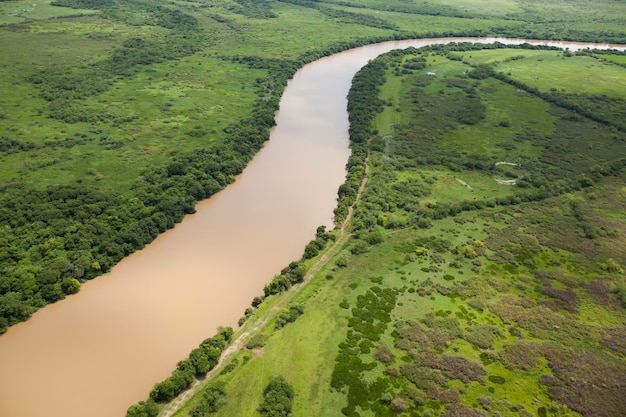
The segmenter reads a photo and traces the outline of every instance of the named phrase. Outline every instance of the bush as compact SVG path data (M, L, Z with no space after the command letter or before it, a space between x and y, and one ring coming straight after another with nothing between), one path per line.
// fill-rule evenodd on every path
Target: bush
M354 255L361 254L366 252L369 250L369 246L366 242L358 239L350 249L350 252Z
M126 417L156 417L159 411L156 403L150 399L146 401L142 401L138 403L133 405L127 410Z
M259 333L251 338L248 342L246 346L249 350L256 349L263 347L267 338L267 334Z
M626 308L626 287L622 286L616 286L612 291L620 302L622 306L622 307Z
M284 310L277 316L275 324L275 328L279 329L285 326L286 324L294 322L296 319L304 313L304 308L300 305L295 305L297 306L292 306Z
M264 398L258 410L261 415L269 417L287 417L292 415L292 405L294 398L294 389L281 375L271 380L264 390Z
M483 349L487 349L492 347L496 336L500 336L501 332L499 328L493 325L483 324L478 325L469 327L466 331L466 335L465 339L470 343Z
M225 384L222 382L217 382L206 386L202 392L202 398L199 404L195 407L191 413L192 417L205 417L207 413L216 413L222 406L226 404L226 399Z

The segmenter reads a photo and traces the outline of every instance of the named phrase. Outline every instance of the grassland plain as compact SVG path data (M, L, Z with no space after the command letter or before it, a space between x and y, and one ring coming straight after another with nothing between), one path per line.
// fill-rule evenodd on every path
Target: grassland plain
M292 415L323 416L487 416L612 416L624 414L626 294L626 246L624 132L614 125L594 121L543 99L540 89L551 90L550 83L511 69L535 65L563 74L558 87L562 94L597 96L605 87L596 82L580 83L595 73L603 58L590 52L575 57L558 50L514 49L478 49L461 46L396 52L377 59L384 70L366 70L356 76L372 80L370 85L355 81L364 90L379 88L379 100L369 148L367 184L350 223L352 238L322 264L321 269L290 303L303 307L304 314L280 329L271 322L261 332L266 335L263 347L240 351L209 383L223 382L226 387L213 416L256 415L265 386L276 375L284 376L296 390ZM611 68L613 91L624 91L626 73L617 64ZM202 415L200 393L175 416ZM538 90L520 89L495 76L510 72L510 77ZM275 295L262 302L259 316L273 306ZM467 116L467 104L483 109L479 116ZM624 97L616 97L620 115L626 110ZM565 146L573 156L563 157L560 148ZM244 327L254 323L257 313L253 313ZM514 181L499 184L500 177Z

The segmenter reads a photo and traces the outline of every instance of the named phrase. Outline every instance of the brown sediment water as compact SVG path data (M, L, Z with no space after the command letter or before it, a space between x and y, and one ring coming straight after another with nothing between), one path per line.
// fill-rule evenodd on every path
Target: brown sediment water
M462 41L515 43L532 42L524 40L452 38L389 42L355 49L319 60L302 68L287 86L270 140L233 184L215 196L197 205L197 212L141 250L124 259L110 273L84 284L79 293L39 311L28 321L14 326L0 338L0 417L123 417L129 405L146 398L153 384L169 375L178 360L183 358L205 338L213 335L218 326L234 326L254 297L262 294L263 286L288 263L299 258L318 225L332 226L332 212L336 203L336 191L344 179L348 150L346 97L353 74L369 60L392 49ZM574 50L587 47L624 48L618 45L598 45L558 42L531 41Z

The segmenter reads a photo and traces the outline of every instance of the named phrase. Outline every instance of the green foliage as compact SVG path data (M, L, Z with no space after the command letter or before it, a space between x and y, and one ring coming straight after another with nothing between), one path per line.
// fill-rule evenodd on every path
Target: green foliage
M349 403L345 410L351 410L358 406L365 407L368 402L367 394L368 384L361 379L364 372L376 366L375 362L365 362L361 357L361 353L369 353L374 346L373 342L379 341L391 319L390 314L396 304L396 296L394 291L388 288L382 289L378 287L372 287L365 295L357 296L357 306L351 310L352 316L349 320L350 329L345 340L340 346L340 350L337 356L331 379L331 387L337 391L344 387L348 388L348 399ZM391 356L385 354L385 347L378 347L379 359L384 356L391 361Z
M301 282L304 278L306 271L306 267L299 262L292 262L290 265L282 270L280 275L274 277L270 283L264 287L264 295L267 296L280 293L285 291L295 284Z
M493 325L483 324L473 326L469 327L466 331L465 339L470 343L484 349L492 348L495 341L498 336L501 336L501 331L499 327Z
M201 393L201 400L199 404L194 407L191 413L191 417L203 417L207 414L216 413L227 402L226 397L225 384L221 381L216 383L211 383L204 387Z
M375 17L367 14L357 13L345 10L327 7L317 0L278 0L282 2L290 3L309 8L315 9L327 16L334 19L343 24L356 24L376 28L393 30L398 29L397 26L381 18Z
M259 407L258 411L262 416L273 417L286 417L292 415L292 406L295 394L293 387L281 375L272 379L265 388L263 394L263 401Z
M470 258L470 259L474 258L478 256L475 249L472 246L466 245L461 249L461 254L466 258Z
M600 268L610 273L618 274L622 274L624 273L624 269L613 259L609 259L600 264Z
M555 158L551 153L569 135L568 147L587 146L593 138L562 127L554 108L491 77L480 79L461 78L467 64L445 58L451 51L431 51L427 61L439 75L423 81L416 74L393 78L395 62L386 57L388 78L380 93L389 95L392 85L395 96L385 96L385 108L371 128L386 132L383 121L407 125L406 136L401 137L395 124L391 140L372 135L367 186L356 210L368 209L354 219L352 238L333 259L350 258L343 268L332 268L333 281L313 277L304 316L292 324L294 333L319 335L319 342L274 339L260 362L248 361L246 372L234 375L233 386L247 386L250 373L272 366L297 376L293 382L306 391L331 378L331 392L309 390L311 401L294 407L311 415L396 415L478 415L495 412L527 415L541 404L547 410L584 410L591 415L619 415L616 390L623 365L617 360L623 350L622 310L617 303L608 277L621 283L618 261L610 268L606 259L619 259L621 233L599 234L592 244L580 243L582 234L570 233L572 220L588 222L600 232L622 221L623 196L619 193L623 177L620 160L602 159L592 146L586 153L614 168L585 169L575 155L567 155L570 161ZM489 186L497 172L528 175L528 188L504 186L507 190L484 201L481 188ZM486 107L484 118L474 125L461 126L456 115L473 93ZM607 373L614 386L579 384L595 365ZM353 144L358 154L349 166L356 178L363 178L367 146ZM567 396L575 390L580 398L594 395L594 389L611 397L610 402L589 404ZM367 245L368 256L349 255L358 240ZM339 351L331 368L318 356L329 350ZM580 173L585 173L594 192L593 200L583 188ZM357 181L340 189L343 196L354 197ZM502 138L500 147L492 143L478 151L473 149L489 141L492 134ZM427 218L431 224L427 234L419 228L418 219ZM525 193L543 187L551 189L539 198ZM521 161L521 166L495 166L498 161ZM455 75L444 81L438 63ZM458 187L465 193L464 202L448 189ZM233 411L257 406L249 404L227 410L224 415L239 414ZM531 106L533 123L522 117ZM501 50L503 56L520 54L518 50ZM408 104L412 100L427 104L417 109ZM473 190L459 184L457 178L464 178ZM511 124L505 129L498 123L506 118ZM472 49L472 58L481 57L479 49ZM420 139L423 132L431 141L428 145ZM457 142L447 143L451 135L459 135ZM545 57L555 52L531 51ZM420 92L414 90L416 82L424 83ZM577 127L600 126L586 122ZM312 410L311 404L326 404ZM396 229L382 233L382 227ZM393 303L384 303L386 294ZM305 363L315 364L314 372Z
M476 79L482 79L490 77L494 75L495 73L494 67L492 65L484 64L480 64L475 68L468 72L468 77Z
M560 2L525 9L506 1L497 10L481 1L459 5L398 1L332 2L290 1L286 7L278 2L247 0L209 4L150 4L138 1L59 0L55 5L101 11L90 18L50 19L29 18L24 26L3 24L4 36L37 34L39 50L28 50L28 42L15 42L32 60L27 71L7 58L7 92L27 99L35 90L47 103L26 102L21 108L4 101L1 122L25 130L14 134L1 133L0 156L16 156L42 165L55 164L68 154L47 158L51 150L99 143L99 151L82 153L85 160L101 159L103 152L128 145L127 137L142 135L142 126L127 127L118 135L106 131L113 125L123 126L138 116L117 114L108 106L93 106L94 101L122 102L125 97L114 91L117 83L158 70L158 63L182 64L195 53L233 55L233 60L270 74L259 83L265 90L252 115L237 114L238 121L224 128L216 123L206 126L206 131L228 132L225 145L201 143L177 153L151 148L151 160L129 196L115 185L101 185L71 180L68 186L48 186L20 179L0 181L0 270L0 330L27 318L36 309L76 291L80 283L109 270L121 258L146 244L193 210L195 200L208 197L232 181L268 137L283 84L305 61L371 41L429 35L476 35L491 34L624 43L623 25L612 16L624 15L620 2L582 3ZM492 123L516 135L502 144L511 150L526 143L543 153L529 157L532 167L510 194L442 203L435 183L426 185L412 178L382 178L390 187L370 182L377 195L365 195L358 229L420 227L438 229L439 221L466 211L482 212L487 207L516 205L512 210L527 210L527 203L573 191L580 187L595 187L608 177L618 175L624 164L614 159L623 154L624 100L617 98L539 89L491 72L492 64L469 69L469 80L459 78L445 85L418 77L432 62L414 57L398 66L398 73L415 73L413 97L416 123L399 122L394 133L398 154L391 154L386 164L395 168L446 167L491 175L494 158L456 146L451 152L438 142L462 123L469 129ZM471 92L468 85L496 81L492 76L555 106L551 111L559 115L555 132L542 132L535 126L517 131L518 114L490 118L493 107L505 112L501 103L490 101L488 91L493 85L480 84ZM369 120L358 121L362 109L352 108L354 150L348 166L348 182L341 189L336 219L343 220L364 174L368 139L384 148ZM88 125L108 132L52 140L37 137L37 131L79 130ZM572 295L552 286L536 284L548 306L567 306ZM267 288L267 295L283 291L303 278L303 271L291 268ZM74 57L45 58L54 48L53 38L70 40L74 50L90 45ZM206 366L209 356L202 348L186 361L180 380ZM603 230L590 222L595 214L588 213L581 229L602 250ZM362 106L377 114L385 102L375 94L365 100ZM396 392L387 401L396 412L405 409L404 393ZM623 266L607 264L599 268L612 276L623 273ZM342 268L333 283L348 269L348 255L342 254L335 263ZM179 67L163 82L175 84L186 71ZM568 391L578 375L560 374ZM525 58L517 52L504 62L521 62ZM29 125L14 115L33 117L37 125ZM439 200L428 205L420 198L430 194ZM367 390L353 390L353 400L367 395ZM443 52L461 66L460 54ZM133 412L140 416L151 414L139 406ZM444 93L431 98L430 85ZM214 83L210 87L228 94L233 93ZM356 257L349 264L361 265L365 257ZM140 89L154 83L163 86L155 79L140 85ZM487 142L494 132L480 131ZM575 53L566 53L568 62L578 58ZM262 18L272 18L272 32ZM511 94L507 98L518 105L518 96ZM558 314L574 314L572 309L564 308ZM577 239L560 239L573 246ZM619 285L614 295L623 300ZM382 390L383 382L369 387ZM367 344L358 345L359 351L368 349ZM217 133L210 141L222 141ZM320 32L321 18L327 26ZM519 319L530 327L523 314ZM185 142L196 136L180 137ZM299 21L290 20L297 12ZM488 311L485 302L479 310ZM129 147L126 154L137 152Z
M163 381L156 384L150 392L150 400L156 402L169 402L179 394L190 386L196 377L201 378L218 363L221 353L231 340L233 333L232 328L220 328L217 335L211 338L205 339L200 346L192 351L187 359L179 362L176 369L172 372L171 376Z
M246 347L251 350L256 349L263 347L267 338L267 335L263 333L260 333L255 335L247 342Z
M242 7L234 9L235 12L243 15L250 18L261 19L274 18L278 17L272 9L271 5L268 1L262 0L234 0Z
M158 407L156 403L151 399L145 401L141 401L138 403L133 405L127 410L126 417L156 417L158 414Z
M108 7L114 6L115 4L114 0L59 0L51 2L51 5L55 6L75 8L78 9L100 9Z
M283 327L289 323L295 322L298 317L304 314L304 309L302 305L294 305L296 306L291 306L287 309L285 309L276 317L275 328L279 329Z
M622 307L626 309L626 286L616 286L613 290L613 292L619 301L621 303Z

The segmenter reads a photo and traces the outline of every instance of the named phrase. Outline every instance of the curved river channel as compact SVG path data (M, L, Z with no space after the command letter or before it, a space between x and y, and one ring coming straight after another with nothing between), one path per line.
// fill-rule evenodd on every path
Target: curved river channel
M123 417L129 405L146 398L153 385L170 374L178 360L183 358L205 338L212 336L220 325L234 327L253 297L262 294L263 286L288 263L299 258L320 224L331 227L337 189L345 177L345 164L349 155L347 129L346 97L353 75L369 60L392 49L463 41L520 44L526 40L490 38L478 39L451 38L390 42L358 48L325 58L305 66L288 83L270 140L233 184L213 197L197 205L197 212L141 250L124 259L108 274L84 284L79 293L39 311L28 321L14 326L0 338L0 417ZM624 49L622 45L593 45L558 42L527 41L574 50L589 47Z

